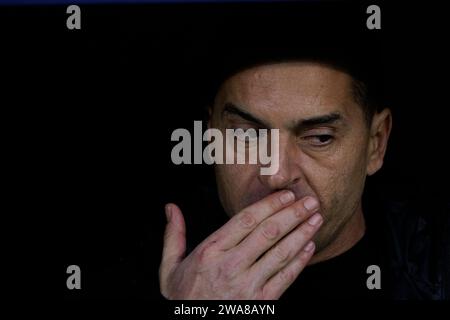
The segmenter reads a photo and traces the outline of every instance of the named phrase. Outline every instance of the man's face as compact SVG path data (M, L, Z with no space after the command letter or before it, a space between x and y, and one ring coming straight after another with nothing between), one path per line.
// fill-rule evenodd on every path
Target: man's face
M320 202L324 222L315 239L318 251L326 246L336 235L359 207L368 167L369 130L365 121L362 109L355 101L352 91L352 78L345 73L324 65L305 62L290 62L277 64L264 65L245 70L226 80L217 95L210 121L210 127L221 129L225 135L225 129L279 129L279 170L273 175L261 175L259 164L227 164L216 166L216 175L220 199L228 215L232 216L249 205L280 189L291 189L299 200L308 195L315 196Z

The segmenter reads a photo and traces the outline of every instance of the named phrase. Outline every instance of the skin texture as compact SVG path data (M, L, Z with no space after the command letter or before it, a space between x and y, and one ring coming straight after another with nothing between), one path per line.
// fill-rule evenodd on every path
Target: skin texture
M352 78L347 74L329 66L311 62L288 62L257 66L238 73L225 81L219 91L210 114L209 127L220 129L224 135L227 128L279 129L279 170L273 175L260 175L260 164L238 164L216 165L217 184L222 205L231 219L196 248L189 256L185 258L184 221L180 209L173 204L165 206L168 219L160 275L161 293L168 298L237 299L278 299L306 265L329 259L348 250L363 236L365 227L361 204L361 198L366 177L381 169L391 127L391 112L387 109L375 114L370 125L365 121L362 107L355 101L352 90ZM286 204L274 204L283 192L287 192L294 197ZM317 202L316 208L307 211L307 199ZM318 217L315 227L310 223L313 216ZM320 117L321 121L310 122Z

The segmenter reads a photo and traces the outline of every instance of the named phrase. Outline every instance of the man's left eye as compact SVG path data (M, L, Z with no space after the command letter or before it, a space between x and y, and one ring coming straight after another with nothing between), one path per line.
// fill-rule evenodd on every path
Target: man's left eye
M315 146L323 146L327 145L333 141L334 137L331 135L315 135L311 136L308 136L304 138L311 144Z

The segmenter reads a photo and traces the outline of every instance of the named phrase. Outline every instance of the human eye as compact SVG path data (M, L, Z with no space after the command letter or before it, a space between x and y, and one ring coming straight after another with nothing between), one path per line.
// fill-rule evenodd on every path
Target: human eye
M301 138L308 143L310 145L314 147L324 147L330 145L335 140L335 136L332 133L328 132L311 132L307 134Z

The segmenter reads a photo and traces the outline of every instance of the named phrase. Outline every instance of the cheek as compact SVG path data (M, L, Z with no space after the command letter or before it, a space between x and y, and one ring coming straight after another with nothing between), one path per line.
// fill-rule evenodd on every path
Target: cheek
M258 181L257 176L259 173L259 167L256 165L233 165L229 164L227 165L216 165L215 169L218 189L220 198L223 206L227 214L231 216L235 214L254 201L250 200L252 192L255 188L254 184Z
M308 169L305 168L305 176L311 187L320 199L324 216L330 218L337 215L346 215L351 214L359 202L365 182L365 158L363 152L356 154L349 151L347 154L343 153L321 159L315 158L310 158Z

